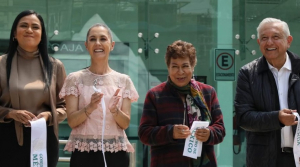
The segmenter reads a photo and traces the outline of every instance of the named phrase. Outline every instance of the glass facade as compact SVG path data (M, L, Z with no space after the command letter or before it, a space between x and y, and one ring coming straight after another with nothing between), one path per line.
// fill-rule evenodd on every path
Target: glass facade
M84 43L88 28L96 23L105 23L110 27L113 33L113 39L116 43L115 49L111 54L109 60L110 67L122 73L128 74L132 79L140 95L138 102L132 104L131 119L130 125L126 132L128 137L137 150L131 157L131 166L136 167L148 166L150 160L148 147L142 145L138 138L137 133L145 96L149 89L166 80L168 74L164 59L164 55L168 45L179 39L193 43L197 51L198 64L195 68L194 74L197 80L204 82L216 88L224 117L226 136L223 142L215 147L219 167L238 167L245 166L245 156L246 148L244 131L233 129L234 121L234 110L233 103L238 70L245 64L261 56L256 40L251 38L252 34L256 35L256 28L261 20L266 17L273 17L281 19L287 22L294 39L290 50L296 53L300 52L298 36L299 32L297 29L300 23L300 15L298 11L300 6L300 0L25 0L0 0L0 54L4 53L7 48L11 26L17 14L26 9L32 9L41 14L44 19L49 39L49 53L54 57L61 60L64 64L68 74L90 65L90 58L85 48ZM215 80L215 69L218 64L215 49L229 49L240 50L237 56L233 51L232 58L234 81ZM60 126L59 138L66 140L71 130L65 120ZM64 151L61 144L60 157L69 157L70 153ZM59 167L68 166L68 162L59 162ZM140 32L142 37L137 37ZM155 33L160 34L155 37Z

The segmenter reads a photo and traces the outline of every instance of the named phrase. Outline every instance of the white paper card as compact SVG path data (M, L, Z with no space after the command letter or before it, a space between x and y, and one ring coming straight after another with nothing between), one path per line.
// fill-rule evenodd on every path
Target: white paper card
M202 148L202 142L198 141L195 136L195 133L198 128L204 128L208 127L209 123L210 122L204 121L194 121L190 130L191 134L186 138L185 143L183 154L183 156L185 156L196 159L201 156Z
M295 135L294 140L293 150L294 154L294 158L296 167L300 167L300 123L299 114L295 112L293 114L298 118L298 122Z
M34 121L30 121L31 127L31 148L30 159L31 167L47 167L47 127L46 122L44 118L42 118Z

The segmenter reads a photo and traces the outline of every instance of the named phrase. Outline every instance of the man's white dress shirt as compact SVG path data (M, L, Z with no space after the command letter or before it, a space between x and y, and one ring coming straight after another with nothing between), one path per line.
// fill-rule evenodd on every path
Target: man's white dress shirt
M289 77L292 69L291 66L291 62L287 53L286 54L286 61L282 68L279 71L268 62L269 69L271 70L274 76L277 86L279 99L280 105L280 110L285 109L283 108L289 109L288 102L288 97ZM281 147L293 147L293 138L292 127L290 126L286 126L282 128L281 133Z

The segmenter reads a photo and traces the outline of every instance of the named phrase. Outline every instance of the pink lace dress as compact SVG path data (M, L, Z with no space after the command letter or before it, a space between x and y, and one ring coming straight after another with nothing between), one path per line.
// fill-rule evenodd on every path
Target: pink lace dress
M98 75L91 72L87 69L84 69L79 71L69 74L66 79L63 87L59 95L62 98L71 95L78 97L79 101L78 109L80 110L90 103L91 95L95 92L93 88L94 82L97 82L97 88L101 90L104 95L104 99L106 106L105 128L103 137L104 151L115 152L121 151L134 152L132 145L129 142L124 130L118 126L108 108L108 103L112 96L118 88L121 88L119 93L122 97L118 104L119 109L124 98L129 98L132 102L137 101L139 96L129 76L113 71L104 75ZM103 116L103 111L100 103L97 109L93 111L86 120L85 122L72 129L69 139L64 149L68 151L73 151L77 149L82 152L85 151L102 151L102 138Z

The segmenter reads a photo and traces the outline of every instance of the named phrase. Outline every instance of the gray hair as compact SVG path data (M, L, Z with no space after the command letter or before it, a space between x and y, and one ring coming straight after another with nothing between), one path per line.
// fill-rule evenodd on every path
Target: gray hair
M88 37L91 29L95 27L105 27L103 28L107 29L109 35L112 43L113 40L112 35L112 33L110 29L107 25L99 23L97 23L95 24L89 28L88 33L87 31L86 42L88 42Z
M260 34L260 30L262 26L268 23L279 23L283 26L283 30L284 34L286 37L290 36L290 33L289 28L287 23L279 19L273 18L266 18L262 20L257 28L257 38L259 39Z

